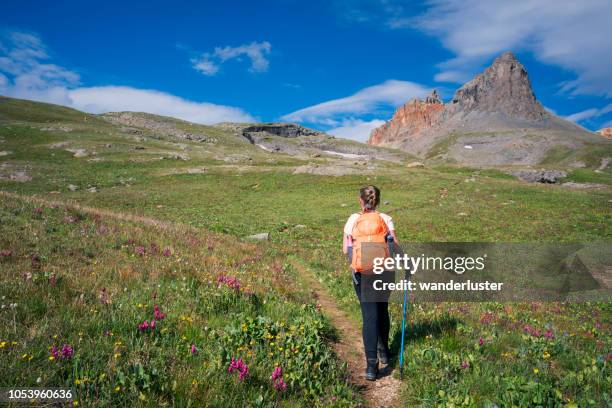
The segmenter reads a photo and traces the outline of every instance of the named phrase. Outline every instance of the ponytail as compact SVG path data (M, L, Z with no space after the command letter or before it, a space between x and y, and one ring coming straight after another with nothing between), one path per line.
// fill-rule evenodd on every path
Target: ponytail
M364 208L369 211L373 211L378 206L380 199L380 190L376 186L370 185L371 186L366 186L360 189L360 197L364 203Z

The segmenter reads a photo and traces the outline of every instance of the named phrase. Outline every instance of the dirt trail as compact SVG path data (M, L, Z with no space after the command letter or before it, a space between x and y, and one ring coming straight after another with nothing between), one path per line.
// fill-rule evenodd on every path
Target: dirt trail
M367 407L378 408L392 407L396 405L401 383L398 379L394 378L391 368L381 367L381 372L378 379L373 383L364 379L365 367L365 359L361 335L361 329L340 309L324 287L317 281L311 271L297 259L290 258L291 264L299 271L302 278L311 290L323 310L339 333L340 339L334 346L335 351L342 360L347 362L352 381L363 394ZM86 213L100 215L120 220L136 222L168 230L198 230L187 225L163 221L148 217L133 215L120 212L86 206L70 201L51 200L45 198L0 191L0 197L18 199L43 205L54 205L78 210Z
M69 201L55 200L34 196L25 195L3 191L0 191L0 197L4 197L17 199L32 203L50 206L55 206L73 209L89 214L104 216L124 221L137 222L148 226L152 226L167 230L176 230L183 231L186 229L196 231L197 229L188 225L162 221L151 217L141 216L104 209L86 206L73 201Z
M342 360L347 362L352 381L361 391L366 401L366 406L374 408L392 407L396 406L400 388L401 382L393 376L393 371L389 368L381 367L381 372L378 379L374 382L365 380L365 358L360 328L340 309L324 287L317 281L310 270L296 259L292 258L289 262L298 270L301 277L309 287L323 310L339 333L340 339L334 346L335 351Z

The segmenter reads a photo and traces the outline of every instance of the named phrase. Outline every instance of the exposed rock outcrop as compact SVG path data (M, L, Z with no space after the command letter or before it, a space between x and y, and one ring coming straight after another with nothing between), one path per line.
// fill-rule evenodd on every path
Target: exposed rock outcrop
M548 184L554 184L559 182L563 178L567 177L567 173L563 171L555 170L519 170L510 172L508 173L522 180L529 182L534 182Z
M382 126L372 131L368 143L374 145L392 145L410 138L418 137L423 130L431 128L436 124L441 114L444 109L444 105L440 99L435 89L425 100L413 99L397 109L391 120L387 122Z
M598 133L602 136L612 139L612 128L602 128L596 133Z

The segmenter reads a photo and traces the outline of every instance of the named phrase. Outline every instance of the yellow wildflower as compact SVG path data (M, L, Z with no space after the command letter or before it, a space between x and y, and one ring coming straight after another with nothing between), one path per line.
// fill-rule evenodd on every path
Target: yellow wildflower
M537 375L539 373L539 369L535 368L533 369L533 373Z

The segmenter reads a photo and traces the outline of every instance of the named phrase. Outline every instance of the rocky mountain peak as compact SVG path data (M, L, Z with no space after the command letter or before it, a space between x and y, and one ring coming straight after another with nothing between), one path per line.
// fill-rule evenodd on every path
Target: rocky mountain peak
M494 60L492 64L483 72L457 90L449 108L449 114L466 114L472 111L487 112L495 112L509 117L507 118L534 121L540 121L546 118L547 114L536 98L531 85L527 71L523 65L518 61L512 52L505 52Z
M443 104L441 103L443 103L439 97L439 93L438 95L437 90L434 89L425 99L425 103Z

